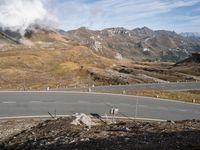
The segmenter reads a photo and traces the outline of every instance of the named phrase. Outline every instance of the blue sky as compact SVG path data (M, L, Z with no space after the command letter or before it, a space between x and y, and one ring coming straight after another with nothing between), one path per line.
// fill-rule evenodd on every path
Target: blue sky
M161 29L177 31L178 33L183 32L200 32L200 0L52 0L51 6L51 10L53 14L57 17L59 23L59 27L65 30L69 30L78 28L84 26L91 29L100 29L112 27L124 27L130 29L146 26L155 30Z

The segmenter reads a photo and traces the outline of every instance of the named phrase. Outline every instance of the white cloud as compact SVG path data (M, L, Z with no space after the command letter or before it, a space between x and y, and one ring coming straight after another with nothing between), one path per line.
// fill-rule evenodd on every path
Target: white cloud
M36 23L48 25L50 24L58 18L60 24L60 28L68 30L84 26L94 29L100 29L108 27L123 26L128 28L132 28L140 26L148 26L154 29L165 29L178 30L180 29L178 23L180 22L184 22L185 27L189 25L192 31L193 26L195 31L198 24L199 25L199 16L185 16L180 14L178 15L167 16L163 17L162 14L167 14L178 8L192 6L200 2L200 0L133 0L99 0L91 2L86 2L86 0L0 0L0 26L14 30L19 30L23 33L26 28L30 25Z
M51 20L53 20L53 18L49 13L47 10L47 9L44 4L45 1L43 0L0 0L0 26L5 29L9 29L15 31L20 31L21 34L24 34L25 29L26 29L31 25L35 23L40 24L46 25L50 23Z
M143 26L146 25L155 26L156 22L146 22L146 24L144 20L150 21L149 17L154 19L151 20L161 19L162 20L159 16L166 13L170 12L177 8L186 7L192 6L200 2L200 0L170 0L101 0L90 3L86 3L82 0L76 0L72 1L67 1L57 6L57 13L62 23L61 27L65 29L72 29L77 28L81 26L84 26L95 29L117 26L131 27L133 28L139 24L144 23ZM159 25L158 28L162 28Z

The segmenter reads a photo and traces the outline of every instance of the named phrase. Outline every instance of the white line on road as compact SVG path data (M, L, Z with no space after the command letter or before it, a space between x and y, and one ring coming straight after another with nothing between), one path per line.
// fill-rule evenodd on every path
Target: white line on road
M144 105L138 105L138 107L144 108L148 108L150 106Z
M4 101L1 103L8 104L15 104L17 102L15 101Z
M35 116L20 116L6 117L0 117L0 120L16 119L21 119L36 118L52 118L48 115L39 115ZM165 120L160 119L148 118L141 118L127 117L122 117L116 116L113 118L119 119L127 119L140 120L155 121L167 121ZM71 115L57 115L57 117L69 117L73 115ZM112 116L101 116L101 117L106 119L108 118L112 118L114 117Z
M200 106L200 104L196 103L186 102L174 100L167 99L163 99L151 97L140 96L128 95L117 94L107 93L91 92L85 92L69 91L0 91L0 93L59 93L74 94L84 94L99 95L119 96L124 97L141 98L153 100L156 100L166 102L164 101L168 102L167 101L175 103L181 103L185 104L196 105Z
M164 107L157 107L154 109L164 110L168 110L168 108Z
M40 101L30 101L30 103L43 103Z
M90 102L86 101L80 101L82 100L78 101L78 103L83 104L90 104Z
M120 103L116 105L120 106L133 107L134 107L134 106L127 103ZM113 104L112 103L112 105L113 105Z
M182 109L176 109L177 111L186 112L188 110Z

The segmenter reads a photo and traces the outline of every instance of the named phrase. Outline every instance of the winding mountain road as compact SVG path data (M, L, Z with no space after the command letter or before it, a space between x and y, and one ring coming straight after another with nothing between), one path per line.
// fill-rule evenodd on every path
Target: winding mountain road
M55 109L58 115L70 115L74 113L80 112L87 113L97 113L101 115L109 115L109 111L111 107L119 108L120 113L117 115L121 116L125 116L141 118L148 118L166 120L199 119L200 119L200 105L196 104L180 102L147 97L131 96L111 94L91 93L76 92L56 91L48 91L16 92L2 91L0 94L0 118L8 117L25 116L31 116L48 115L48 111L54 113Z
M155 83L139 84L121 85L102 86L91 87L91 91L94 92L120 92L120 93L125 90L126 91L132 91L149 90L161 90L176 91L187 90L191 90L200 89L200 82L173 82L169 83ZM69 88L65 89L57 89L59 90L76 91L88 91L88 88Z

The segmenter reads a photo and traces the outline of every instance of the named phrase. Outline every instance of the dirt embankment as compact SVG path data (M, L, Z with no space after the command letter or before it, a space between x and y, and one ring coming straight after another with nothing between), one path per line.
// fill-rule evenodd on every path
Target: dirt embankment
M143 149L191 149L195 150L200 149L200 120L191 120L175 122L171 121L165 122L158 122L136 121L118 121L114 124L108 124L100 123L99 125L93 126L90 129L83 125L72 125L71 122L74 118L60 118L55 120L48 120L41 123L36 126L15 135L7 139L0 143L0 149L2 150L21 149L25 150L40 149L53 149L57 150L64 149L70 150L71 149L81 149L88 150L95 149L114 150Z

